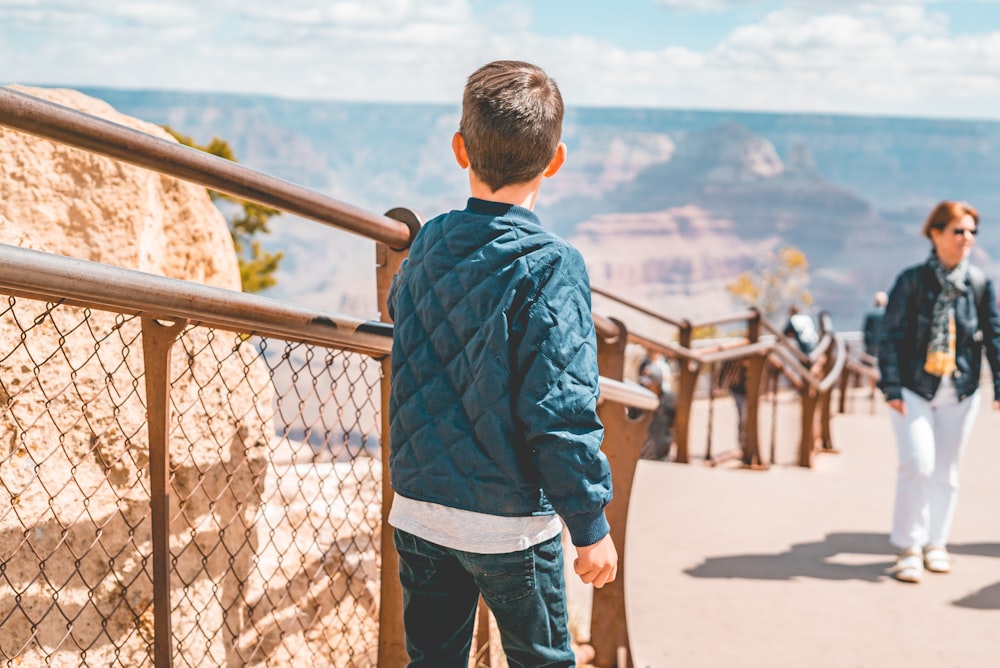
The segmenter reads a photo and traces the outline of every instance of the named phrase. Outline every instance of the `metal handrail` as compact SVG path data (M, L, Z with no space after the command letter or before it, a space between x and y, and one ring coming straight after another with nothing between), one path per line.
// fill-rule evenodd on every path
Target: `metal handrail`
M214 190L333 226L384 243L395 249L407 248L414 232L407 224L386 216L378 215L308 189L205 152L6 87L0 87L0 124L21 131L198 184Z
M878 381L881 377L878 367L864 364L853 359L848 359L846 363L846 369L852 373L865 377L873 381Z
M659 406L659 399L650 391L640 385L619 381L601 376L600 381L600 390L602 399L622 404L643 410L656 410Z
M784 333L772 325L767 319L762 317L761 320L761 326L766 330L772 334L777 338L781 339L785 339L787 338Z
M817 390L820 382L811 372L811 367L802 362L802 358L806 356L796 346L787 344L787 339L782 338L777 340L770 354L769 358L774 364L797 388L801 389L807 386Z
M820 392L825 392L832 388L834 384L838 381L845 367L847 355L846 354L846 343L844 337L839 335L833 335L833 342L836 347L836 353L834 361L834 366L820 384L819 389Z
M0 243L0 287L7 293L36 299L89 307L100 306L131 314L142 314L163 320L184 319L192 323L239 333L248 333L343 349L381 357L391 353L392 324L354 318L260 296L109 265ZM604 399L644 410L653 410L659 405L654 395L644 388L600 376L600 391Z
M638 312L673 326L680 328L688 324L686 320L675 320L664 315L648 309L636 303L621 296L599 287L591 285L591 293L605 297L630 308Z
M689 322L689 326L694 329L713 327L744 321L750 321L758 316L758 312L754 310L750 310L734 314L705 320L696 322Z
M639 344L650 350L660 352L687 361L699 361L695 352L677 343L655 339L649 336L629 330L628 337L629 342Z
M132 314L140 313L159 319L187 319L194 323L240 333L250 333L339 348L380 356L390 353L392 326L384 323L339 315L265 297L104 264L4 244L0 244L0 286L20 295L44 300L88 306L100 306Z
M773 341L758 341L758 342L747 344L743 344L737 347L720 348L709 352L702 353L698 351L694 351L696 357L700 358L701 363L706 364L743 358L755 355L766 355L773 349L775 345Z
M752 309L748 311L699 322L692 322L687 319L677 320L653 310L608 290L592 285L591 292L609 299L630 309L680 329L687 328L693 329L720 325L749 320L756 316L757 312Z
M592 313L592 317L594 322L596 332L602 339L612 340L620 334L620 327L611 319L600 315L596 313Z

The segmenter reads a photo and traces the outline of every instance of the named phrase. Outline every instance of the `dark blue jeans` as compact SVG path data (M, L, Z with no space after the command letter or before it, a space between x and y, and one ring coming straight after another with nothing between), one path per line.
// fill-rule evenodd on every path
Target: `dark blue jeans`
M475 615L480 592L496 619L504 651L511 668L572 667L576 664L569 637L562 548L560 535L524 551L500 554L481 554L449 549L396 529L393 537L399 556L399 569L403 592L406 647L410 657L409 668L468 668Z

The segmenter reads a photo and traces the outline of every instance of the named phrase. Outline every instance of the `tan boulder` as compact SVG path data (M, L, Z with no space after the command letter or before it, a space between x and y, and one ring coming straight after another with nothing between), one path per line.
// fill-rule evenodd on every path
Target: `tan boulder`
M153 628L149 461L141 325L138 317L7 296L0 290L0 532L0 656L19 665L80 666L84 651L88 665L148 665ZM259 520L274 511L261 497L275 471L268 465L274 393L268 369L253 339L203 327L189 327L174 347L172 363L171 493L172 619L175 651L187 665L224 665L252 627L252 593L282 587L282 573L262 573L257 546L273 544L259 533L276 531ZM239 270L226 223L203 188L0 127L0 243L12 244L238 290ZM73 91L20 89L165 138L158 127L120 115L104 103Z
M224 217L209 199L205 188L84 151L0 126L0 243L6 243L236 290L240 289L239 271L233 245ZM106 103L72 90L11 86L16 90L173 141L172 137L158 126L119 113Z

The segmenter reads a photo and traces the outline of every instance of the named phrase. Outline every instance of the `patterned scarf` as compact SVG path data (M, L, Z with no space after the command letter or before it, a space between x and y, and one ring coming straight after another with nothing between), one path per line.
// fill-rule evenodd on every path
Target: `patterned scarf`
M928 263L935 273L942 288L934 303L929 343L924 366L924 371L937 376L950 376L956 368L955 333L955 299L964 292L968 271L968 263L965 258L954 268L949 271L942 264L933 249Z

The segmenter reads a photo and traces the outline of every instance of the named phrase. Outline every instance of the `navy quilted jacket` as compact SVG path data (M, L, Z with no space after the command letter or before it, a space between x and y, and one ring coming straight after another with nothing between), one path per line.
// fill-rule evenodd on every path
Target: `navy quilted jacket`
M609 532L604 510L612 495L609 462L600 449L604 429L597 415L598 373L588 277L580 252L542 228L536 215L526 208L471 198L465 210L440 215L422 227L391 287L388 303L394 326L390 404L390 472L393 490L410 498L502 517L558 513L567 525L575 546L591 545Z

